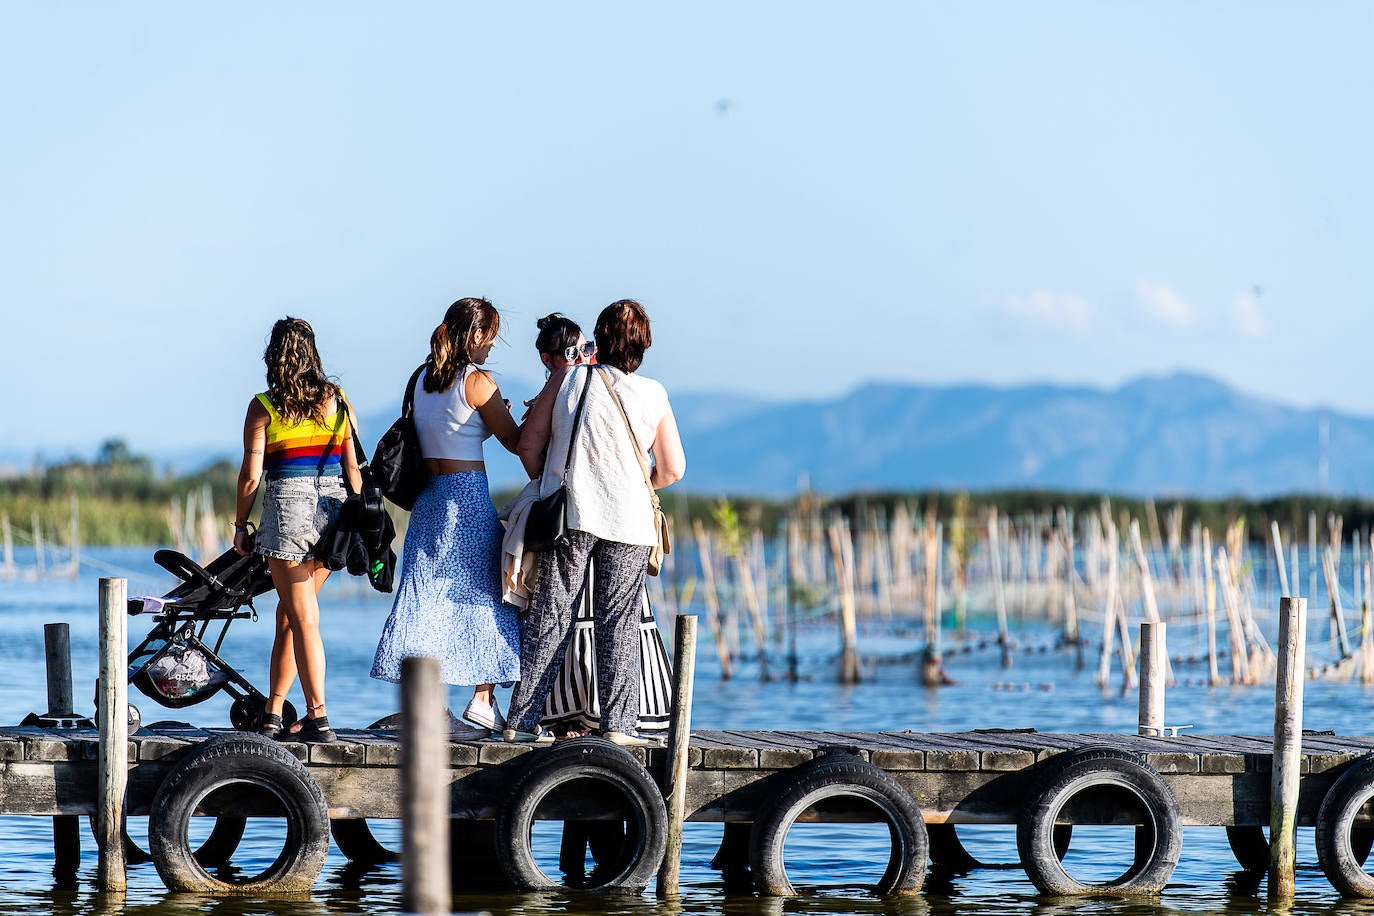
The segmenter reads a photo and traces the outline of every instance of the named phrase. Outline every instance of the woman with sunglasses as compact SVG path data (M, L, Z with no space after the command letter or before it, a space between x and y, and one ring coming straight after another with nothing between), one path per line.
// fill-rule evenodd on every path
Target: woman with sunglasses
M588 561L585 585L572 603L573 631L556 678L546 700L539 727L560 737L577 737L599 726L600 714L596 691L595 612L591 598L593 593L594 561ZM667 731L671 702L671 664L645 588L641 593L640 652L642 693L637 722L639 734L661 735ZM551 408L552 399L556 398L563 373L570 366L595 363L596 343L585 339L579 324L557 312L539 319L536 347L549 381L531 403L531 414ZM537 468L527 465L527 470L535 479L543 473L543 455Z
M540 741L539 722L572 633L572 605L585 584L592 592L600 734L623 746L649 743L636 733L641 700L640 610L650 552L659 537L648 487L662 488L682 478L686 461L667 393L661 383L636 373L652 340L649 319L641 303L621 299L602 310L596 324L598 366L571 365L549 380L558 384L557 396L537 403L524 424L517 452L528 472L540 472L540 497L566 486L569 541L538 556L534 589L521 623L521 678L512 695L504 736L507 741ZM586 574L589 561L595 561L595 579L589 583ZM647 481L641 462L653 462Z

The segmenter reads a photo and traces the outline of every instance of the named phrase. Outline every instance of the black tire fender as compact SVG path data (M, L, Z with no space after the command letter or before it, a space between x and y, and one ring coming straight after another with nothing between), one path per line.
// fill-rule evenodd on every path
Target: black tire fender
M1033 883L1042 893L1070 896L1157 894L1164 888L1178 861L1182 846L1182 817L1176 797L1162 776L1137 755L1109 747L1090 746L1050 759L1038 787L1017 824L1017 845L1022 864ZM1113 786L1136 796L1146 813L1146 824L1136 830L1135 858L1130 868L1117 879L1103 884L1083 883L1066 872L1061 860L1065 850L1055 849L1055 823L1066 804L1082 791L1096 786Z
M561 741L547 749L534 751L528 768L516 782L497 814L495 839L500 862L511 882L521 890L544 890L561 886L540 869L531 851L531 830L541 803L553 792L574 781L594 780L612 789L627 802L630 813L622 855L612 857L616 867L595 870L596 881L582 887L640 893L659 870L666 846L667 816L662 793L639 761L630 752L600 737L587 737Z
M1345 897L1374 898L1374 877L1364 873L1363 864L1369 853L1370 844L1374 834L1370 828L1354 826L1355 818L1374 795L1374 755L1368 755L1351 764L1326 793L1319 808L1316 822L1315 843L1319 864L1330 883Z
M212 831L195 851L194 856L202 865L213 866L222 864L230 859L241 841L246 828L246 819L241 817L224 816L216 818ZM122 830L122 838L126 865L142 864L152 861L150 854L129 834L126 824ZM92 834L96 831L94 815L89 818Z
M790 896L797 894L786 873L784 847L787 833L800 815L821 800L842 796L857 797L874 806L889 829L891 850L886 870L873 891L882 896L916 895L924 881L930 845L923 817L912 796L885 771L852 755L833 753L799 766L781 778L777 792L758 809L750 838L750 864L757 890L763 895Z
M330 830L335 844L343 855L352 863L368 866L398 862L400 857L398 852L387 848L379 841L371 830L365 818L338 818L330 820Z
M329 824L326 802L319 786L297 759L277 743L261 736L234 734L217 736L197 746L181 760L163 782L154 797L149 816L150 852L159 875L170 891L180 892L259 896L308 892L322 868L328 850ZM236 883L211 874L190 849L187 836L189 821L202 801L215 791L238 784L267 792L283 807L287 833L281 855L260 874Z
M1018 868L1019 862L1006 865L983 862L967 850L957 833L955 825L947 823L926 824L928 833L931 867L950 874L962 874L973 870L992 868ZM1072 825L1063 824L1055 826L1053 839L1056 852L1061 862L1069 847L1072 836Z

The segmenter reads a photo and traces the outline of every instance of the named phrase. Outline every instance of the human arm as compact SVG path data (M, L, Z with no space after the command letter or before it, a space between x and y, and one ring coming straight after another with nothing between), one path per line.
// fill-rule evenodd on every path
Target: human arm
M516 453L531 479L539 477L545 464L548 445L550 441L554 404L566 373L566 368L553 374L532 402L521 431Z
M674 414L670 406L667 412L658 425L653 443L651 448L655 461L650 477L650 482L655 489L661 489L681 479L685 472L686 460Z
M347 419L350 428L344 432L346 436L341 453L341 463L344 474L352 493L360 493L362 489L362 483L356 448L354 444L354 434L361 442L361 434L356 425L356 414L350 402L341 392L340 396L343 400L347 408Z
M463 383L465 397L468 403L474 406L485 424L502 446L514 454L520 438L520 428L516 423L493 378L486 371L476 371L467 376Z
M237 482L233 545L235 551L241 555L246 555L252 546L247 529L248 519L254 504L263 468L267 426L270 421L269 415L258 399L254 398L250 403L245 418L243 433L244 450Z

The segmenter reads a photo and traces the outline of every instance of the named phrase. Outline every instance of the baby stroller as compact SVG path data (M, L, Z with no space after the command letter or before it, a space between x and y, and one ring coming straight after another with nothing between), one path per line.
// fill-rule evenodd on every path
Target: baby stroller
M230 723L239 730L255 730L267 697L219 655L229 627L236 619L258 619L252 599L274 588L265 560L256 553L241 557L232 548L204 567L177 551L162 549L155 552L153 561L183 581L163 597L137 597L128 599L129 615L153 614L154 627L128 657L128 682L162 706L177 709L201 703L223 690L234 698L229 711ZM297 712L289 702L283 707L283 722L295 722ZM213 624L220 624L212 646L205 639Z

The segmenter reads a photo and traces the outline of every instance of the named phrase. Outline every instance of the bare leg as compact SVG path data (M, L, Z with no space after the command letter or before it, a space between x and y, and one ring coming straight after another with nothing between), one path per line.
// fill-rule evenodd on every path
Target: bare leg
M288 619L279 601L275 616L275 635L270 658L269 671L269 696L267 700L265 713L280 715L288 692L297 675L292 632Z
M279 613L285 617L285 628L289 635L295 667L300 678L306 705L305 716L316 718L326 715L324 695L325 657L319 629L319 613L317 593L328 573L314 560L299 562L268 558L269 568L280 598Z

